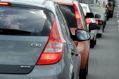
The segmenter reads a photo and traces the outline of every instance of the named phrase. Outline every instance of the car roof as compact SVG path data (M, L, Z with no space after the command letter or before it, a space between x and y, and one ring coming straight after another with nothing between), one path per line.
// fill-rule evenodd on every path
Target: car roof
M0 0L1 1L5 2L18 3L23 4L36 5L40 5L38 4L42 5L45 4L46 1L49 1L47 0Z
M54 14L53 10L55 9L53 7L52 9L54 2L53 1L47 0L0 0L0 2L9 2L15 4L25 5L28 6L26 5L30 6L39 7L43 8L48 9L53 12Z
M71 3L75 0L50 0L60 4L72 5L74 3Z
M88 4L83 3L79 3L82 5L80 6L84 6L88 7Z

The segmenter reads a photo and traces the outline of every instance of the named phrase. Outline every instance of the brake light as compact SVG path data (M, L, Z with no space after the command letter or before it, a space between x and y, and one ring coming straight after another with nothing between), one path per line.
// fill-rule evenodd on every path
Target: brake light
M0 6L10 6L11 4L12 3L6 2L0 2Z
M77 25L80 26L81 29L83 29L83 27L81 23L81 17L78 9L76 5L77 4L74 0L73 2L73 6L75 11L75 16L77 20Z
M91 23L91 19L90 18L86 18L86 24L90 24Z
M97 19L96 22L97 26L99 23Z
M51 30L51 32L47 43L39 59L37 63L39 65L46 65L53 64L57 63L61 60L63 51L63 45L62 41L60 37L60 32L59 34L58 28L56 22L57 21L55 21Z
M73 6L75 10L75 15L77 19L80 19L80 15L77 7L75 3L76 2L73 2Z
M103 21L101 20L96 20L96 23L99 25L103 25Z

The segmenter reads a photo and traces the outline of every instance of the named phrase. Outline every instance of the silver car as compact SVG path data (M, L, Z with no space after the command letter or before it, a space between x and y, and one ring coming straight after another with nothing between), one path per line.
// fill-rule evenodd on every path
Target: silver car
M80 61L80 55L70 37L70 34L67 29L66 25L58 7L57 4L54 3L50 1L42 0L36 1L32 0L32 2L28 0L5 0L0 2L0 45L0 79L78 79L79 75ZM82 36L82 35L87 33L88 32L78 29L77 28L76 35L77 39L81 40L88 39L90 38L88 37Z

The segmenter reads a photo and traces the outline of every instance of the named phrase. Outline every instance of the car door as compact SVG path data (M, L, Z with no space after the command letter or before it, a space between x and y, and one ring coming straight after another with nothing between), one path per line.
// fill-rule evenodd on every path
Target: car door
M58 18L62 21L60 21L62 25L61 27L64 34L64 36L67 36L65 37L69 48L70 51L71 49L71 54L70 52L71 56L71 61L73 62L72 65L73 63L74 72L74 76L75 78L73 79L77 79L80 66L80 62L79 64L80 60L80 55L77 51L76 47L72 39L71 38L70 34L69 29L63 16L58 6L57 7L57 13L58 11L57 15L60 17Z

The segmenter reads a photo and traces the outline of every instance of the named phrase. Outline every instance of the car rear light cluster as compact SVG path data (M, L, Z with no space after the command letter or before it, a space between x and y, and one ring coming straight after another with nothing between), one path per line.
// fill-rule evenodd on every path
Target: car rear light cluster
M77 25L79 25L82 30L83 28L83 27L81 23L81 17L78 9L76 5L75 1L73 1L73 5L75 12L75 16L77 20Z
M101 25L103 25L103 21L101 20L96 20L96 24Z
M61 60L63 51L63 45L62 41L60 37L60 33L59 33L56 21L55 21L51 30L51 32L47 43L39 59L37 63L39 65L46 65L53 64L57 63Z
M90 18L86 18L86 24L88 24L92 23L91 19Z
M73 6L75 10L75 15L77 19L80 19L80 15L77 7L75 3L73 3Z
M0 6L10 6L12 4L9 2L0 2Z

